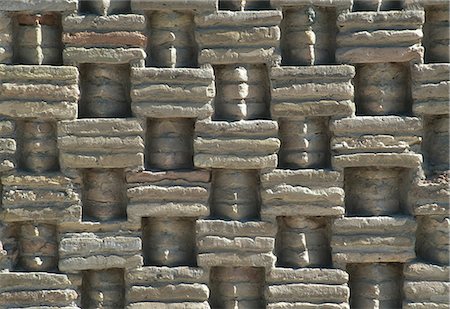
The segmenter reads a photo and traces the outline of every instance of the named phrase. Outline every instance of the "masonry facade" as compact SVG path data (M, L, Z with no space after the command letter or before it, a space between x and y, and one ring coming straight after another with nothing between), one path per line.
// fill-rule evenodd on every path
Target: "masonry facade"
M449 219L449 2L442 0L59 0L0 0L0 308L254 308L291 309L295 308L444 309L450 305Z

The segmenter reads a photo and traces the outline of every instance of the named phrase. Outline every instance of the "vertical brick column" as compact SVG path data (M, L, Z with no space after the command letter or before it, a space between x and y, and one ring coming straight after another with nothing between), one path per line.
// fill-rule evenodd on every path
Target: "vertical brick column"
M149 44L147 52L149 56L147 60L149 66L165 68L188 67L196 67L197 63L196 59L197 55L197 49L194 36L194 30L193 13L190 11L171 11L153 11L148 15L149 25L149 35L151 39Z
M331 145L333 155L332 166L337 169L343 169L346 198L346 217L336 220L332 227L333 263L346 268L350 279L350 305L354 307L375 308L390 308L402 306L402 292L403 264L415 258L414 244L417 225L408 208L406 193L413 180L412 176L420 174L422 155L418 152L421 139L421 120L411 116L412 110L410 63L420 63L424 57L421 43L424 14L423 10L403 10L400 1L354 1L353 12L342 12L337 18L338 27L336 60L341 63L348 63L356 65L355 88L356 117L333 121L331 125L333 135ZM393 33L405 35L403 42L388 39ZM364 36L364 31L378 32L384 38ZM377 243L377 237L388 237L389 233L396 239L391 245L386 238ZM392 134L392 142L382 141L384 134ZM387 232L385 226L395 223L396 227ZM370 26L363 25L367 17L372 19ZM350 136L356 139L354 143L346 144ZM356 124L360 121L366 121L365 128Z
M147 63L150 67L167 68L173 68L176 73L176 68L197 67L196 59L197 51L194 34L193 12L189 10L178 11L170 10L160 10L147 13L150 40ZM173 118L168 115L161 118L147 118L146 159L146 166L148 170L160 171L193 170L193 141L194 121L190 118ZM150 217L143 219L144 261L146 265L163 266L179 266L184 265L195 266L194 251L192 247L195 241L194 234L195 221L189 218L172 217L170 218ZM161 94L166 98L171 94Z
M329 280L328 273L337 278L346 273L333 269L330 241L331 237L331 224L334 218L344 215L344 193L341 173L329 170L331 161L329 120L354 115L355 106L352 79L356 73L352 66L335 66L335 52L336 13L351 5L347 2L325 3L320 1L300 2L272 1L273 5L282 10L284 18L281 24L281 66L272 67L269 74L271 81L271 116L278 121L281 146L278 154L279 164L276 170L261 175L262 218L276 220L278 229L275 251L277 258L276 267L267 275L266 297L270 306L282 306L287 303L292 306L345 306L349 299L348 277L336 283ZM313 285L318 294L313 300L308 291L309 278L304 277L305 273L323 274L324 278ZM285 279L281 280L277 272L285 274Z
M15 31L14 62L22 64L58 64L61 60L61 29L59 16L55 14L34 15L18 14L15 20ZM40 120L24 120L17 123L17 128L19 135L19 155L19 168L34 173L43 173L57 171L59 167L58 162L58 151L56 143L56 125L52 122ZM29 222L21 224L19 238L21 256L19 262L20 266L27 270L54 270L57 266L57 243L56 226ZM57 46L48 46L49 43Z
M144 166L144 124L131 117L130 81L131 67L143 67L145 58L146 38L143 33L146 25L145 15L131 14L131 1L100 1L79 1L78 14L65 16L63 22L64 62L79 67L81 96L77 120L58 123L58 141L61 167L65 173L81 180L81 195L83 210L82 222L78 225L65 226L61 238L60 251L61 259L59 265L60 269L81 276L81 306L88 308L117 308L125 306L125 294L124 271L142 266L143 259L140 253L142 248L139 230L139 226L127 223L127 200L126 172L130 170L142 170ZM84 251L74 250L73 242L83 244ZM92 226L89 234L83 233L87 226Z
M13 17L13 60L14 64L37 65L49 64L56 65L61 63L62 50L61 37L61 16L56 13L45 13L39 14L15 13ZM51 117L31 117L22 119L16 121L16 129L18 141L18 168L35 176L59 171L58 156L58 150L56 140L56 125ZM58 261L56 226L52 223L44 223L36 221L21 222L18 235L19 243L19 262L18 267L26 270L35 271L56 270Z
M440 276L435 270L448 270L450 257L448 236L450 232L449 205L449 153L448 146L449 128L448 103L450 99L449 94L449 75L450 71L449 56L449 36L443 29L448 29L449 23L449 3L436 1L416 1L406 1L409 5L425 9L424 37L422 41L425 48L424 64L416 64L411 67L412 83L413 113L423 119L423 127L424 133L422 145L422 151L424 155L424 163L425 177L414 183L409 193L409 199L418 224L416 236L416 249L418 260L404 265L405 278L403 286L404 302L407 306L414 306L419 303L423 303L430 307L435 306L449 306L447 295L448 279Z
M273 262L273 251L274 224L261 221L260 211L261 203L259 188L261 169L273 169L276 164L275 152L279 149L279 141L276 135L278 128L275 122L270 120L270 85L268 73L271 65L279 60L279 12L271 10L268 1L219 1L219 12L196 17L196 38L200 48L199 62L213 67L215 72L217 93L214 104L214 114L211 120L196 124L196 138L194 142L194 165L212 169L211 196L210 200L211 218L197 222L197 241L199 248L198 265L210 268L210 280L211 290L210 303L213 307L222 305L228 308L260 307L265 303L263 292L266 270ZM256 242L253 249L246 245L237 245L242 234L247 234ZM256 32L265 33L252 40L248 39ZM232 245L222 249L222 242L228 242ZM219 30L212 34L209 27L214 27ZM212 242L208 239L218 239ZM219 257L214 261L213 256Z
M88 63L80 65L81 93L81 98L79 106L79 113L82 118L109 118L126 117L130 113L129 80L130 69L128 64L119 64ZM83 217L99 221L122 220L126 217L126 209L125 178L123 169L112 169L92 168L83 171L83 206L84 208Z
M267 117L269 113L268 104L268 79L266 66L262 64L253 65L230 64L215 69L217 94L213 119L222 120L229 122L259 119ZM256 220L260 218L259 176L259 170L225 169L212 169L211 216L216 219L241 221ZM210 275L211 293L210 302L212 306L231 308L257 307L262 306L264 302L263 288L265 268L247 267L229 267L212 267Z
M81 91L81 100L79 106L79 113L81 117L88 118L107 118L126 117L130 112L129 81L130 69L128 64L82 63L80 67ZM83 171L83 204L84 210L83 215L85 219L89 218L100 221L118 220L126 218L126 198L124 182L125 178L124 173L122 169L104 169L92 168Z
M269 113L268 104L268 78L265 65L244 65L234 64L217 67L215 71L216 79L217 97L215 101L215 112L213 116L214 120L237 121L266 118ZM259 207L258 180L259 176L257 170L238 170L214 169L212 180L212 193L211 206L212 216L223 219L242 220L257 219L259 215Z
M2 101L8 100L12 104L7 117L15 119L14 133L15 141L8 149L14 149L17 164L16 172L2 176L2 210L5 215L3 220L12 224L17 224L18 251L19 255L18 269L38 271L43 270L54 271L58 265L57 227L62 221L73 222L79 221L80 212L78 195L74 194L70 181L59 173L57 138L56 120L73 118L76 113L76 102L79 96L77 81L77 72L75 68L65 68L57 66L25 65L2 66L2 88L8 90L2 93ZM30 103L26 106L20 103L24 98ZM54 79L58 80L59 85L53 85ZM12 267L16 264L13 258ZM4 129L8 128L4 122Z
M127 210L130 221L135 220L141 223L142 233L144 268L127 273L130 288L126 296L128 304L168 307L176 306L197 307L207 306L209 291L207 284L207 272L197 266L196 229L196 219L209 215L209 210L207 206L210 172L206 170L195 170L193 162L193 147L194 129L197 121L212 116L212 100L215 94L213 69L206 67L199 67L197 61L198 49L195 37L195 26L194 19L196 15L212 9L214 5L211 1L186 2L186 1L167 2L158 1L132 1L132 10L143 12L147 18L147 32L149 39L147 51L146 68L132 68L132 88L131 93L133 114L146 122L145 157L145 171L127 174L129 206Z
M77 295L75 285L67 275L58 269L59 257L59 233L63 223L75 224L80 221L81 214L80 202L72 181L60 173L59 162L59 151L57 145L57 121L75 118L79 96L78 81L78 72L76 68L62 66L61 16L73 12L77 4L61 1L51 5L41 2L15 1L0 6L0 77L0 106L1 127L0 132L2 144L1 157L1 192L0 245L1 249L0 284L0 307L63 307L76 305Z
M388 168L357 168L345 170L345 176L346 180L345 184L346 194L346 211L348 216L390 216L402 213L401 205L402 203L400 194L401 190L400 179L406 175L400 173L399 169ZM361 264L351 264L346 266L350 277L350 286L351 292L350 305L356 307L385 308L401 307L402 299L401 293L402 279L402 265L399 263L363 263ZM367 286L373 287L369 293L367 290Z

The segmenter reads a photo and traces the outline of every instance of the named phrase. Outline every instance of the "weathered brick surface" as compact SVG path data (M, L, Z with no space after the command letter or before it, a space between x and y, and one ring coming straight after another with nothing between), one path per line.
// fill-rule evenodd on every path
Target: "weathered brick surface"
M0 308L159 308L163 309L216 308L444 309L450 306L449 74L449 2L443 0L0 0Z

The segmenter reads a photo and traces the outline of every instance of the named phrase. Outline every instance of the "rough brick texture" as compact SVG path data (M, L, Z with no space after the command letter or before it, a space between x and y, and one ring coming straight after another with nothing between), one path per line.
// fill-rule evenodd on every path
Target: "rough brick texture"
M450 307L449 126L450 45L449 0L0 0L0 308L147 308L172 309L213 308L443 309Z

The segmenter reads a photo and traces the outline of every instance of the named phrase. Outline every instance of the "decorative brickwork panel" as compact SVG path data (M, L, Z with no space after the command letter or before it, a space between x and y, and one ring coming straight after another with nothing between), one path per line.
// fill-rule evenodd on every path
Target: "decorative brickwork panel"
M450 79L449 2L443 0L0 0L0 308L223 309L320 309L442 309L450 307L450 249L449 129Z

